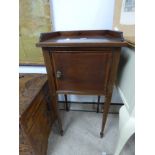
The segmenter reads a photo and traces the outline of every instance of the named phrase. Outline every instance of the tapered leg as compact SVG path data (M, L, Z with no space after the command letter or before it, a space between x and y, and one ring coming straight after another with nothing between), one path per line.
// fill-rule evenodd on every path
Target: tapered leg
M65 107L66 111L69 111L69 107L67 98L67 94L64 95L65 99Z
M100 96L98 96L97 107L97 114L99 112L99 108L100 100Z
M54 71L53 62L51 60L51 55L49 51L47 49L43 48L42 50L43 50L44 59L48 75L48 81L49 91L51 98L51 106L53 110L53 113L58 121L60 132L61 135L63 135L63 131L62 124L59 114L58 109L57 97L56 92L54 79L53 74L54 76Z
M59 129L60 130L60 135L63 136L63 127L62 127L62 122L58 111L58 96L57 95L56 96L55 95L53 95L53 102L56 102L55 106L56 105L56 107L54 107L55 109L57 120L58 121ZM57 96L57 97L56 96Z
M60 132L60 135L63 136L63 131L62 122L59 114L58 107L57 101L58 103L58 101L56 96L58 95L53 95L51 99L52 103L51 106L52 104L52 108L55 115L57 119Z
M105 96L105 101L103 111L102 125L100 135L101 139L102 138L104 134L104 130L107 118L108 114L111 101L112 93L110 93Z

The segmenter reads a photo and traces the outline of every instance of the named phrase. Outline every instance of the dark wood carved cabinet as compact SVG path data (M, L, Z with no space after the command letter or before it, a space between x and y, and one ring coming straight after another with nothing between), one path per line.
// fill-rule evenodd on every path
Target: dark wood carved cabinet
M100 136L103 137L103 133L111 100L112 92L116 77L120 54L121 47L127 45L123 38L123 34L122 32L106 30L93 30L89 31L67 31L46 33L42 33L40 37L40 41L36 46L42 47L45 63L47 69L49 85L50 91L51 91L52 103L55 108L56 115L60 125L61 131L62 129L61 120L58 113L57 106L57 94L78 94L101 95L105 95L105 102L103 111L103 118Z
M19 120L20 132L19 137L20 135L19 142L19 151L20 155L46 155L48 143L48 137L55 119L56 118L51 104L48 85L47 82L47 77L46 75L38 74L25 74L27 75L22 75L20 79L20 93L19 91L20 98L20 102L19 109L20 115Z

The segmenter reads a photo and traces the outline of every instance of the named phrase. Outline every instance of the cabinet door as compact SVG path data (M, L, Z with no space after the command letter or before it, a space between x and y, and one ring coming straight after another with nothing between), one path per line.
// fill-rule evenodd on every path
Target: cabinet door
M66 93L64 92L71 93L79 93L100 94L104 94L106 90L106 86L109 74L112 57L112 53L111 51L106 52L57 52L53 53L54 73L55 71L56 83L57 91L60 93Z

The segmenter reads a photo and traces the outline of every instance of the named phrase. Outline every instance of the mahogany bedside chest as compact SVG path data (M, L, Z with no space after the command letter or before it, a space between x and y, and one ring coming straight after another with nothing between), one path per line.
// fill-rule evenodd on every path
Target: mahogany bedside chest
M55 111L60 125L61 131L63 131L57 108L57 94L73 94L103 95L105 96L105 100L103 112L103 116L101 129L100 136L103 137L103 133L108 113L112 95L113 87L115 82L120 55L121 47L123 46L127 46L127 42L125 42L123 37L123 33L118 31L104 30L89 30L87 31L64 31L45 33L41 34L39 43L35 44L39 47L42 47L43 54L47 71L48 77L49 86L51 94L53 107L55 107Z

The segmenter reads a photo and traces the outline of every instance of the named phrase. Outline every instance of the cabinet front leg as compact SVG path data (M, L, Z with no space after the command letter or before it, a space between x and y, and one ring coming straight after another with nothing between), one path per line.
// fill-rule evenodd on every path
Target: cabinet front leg
M63 136L63 130L62 123L59 112L58 108L59 110L58 105L58 95L57 98L54 99L54 100L56 107L55 109L57 117L58 125L59 125L60 135Z
M58 107L56 106L57 104L57 100L54 99L53 98L52 103L56 103L54 104L52 104L52 108L55 115L56 120L58 123L59 128L61 136L63 136L63 131L62 122L58 111Z
M100 135L101 139L102 138L104 134L104 130L107 118L109 110L109 109L111 102L112 93L110 93L105 96L105 101L103 111L102 121L102 125Z
M51 93L52 95L52 108L54 113L56 117L56 119L58 123L59 129L61 136L63 136L63 130L62 123L59 112L58 107L58 101L57 97L58 99L57 95Z

